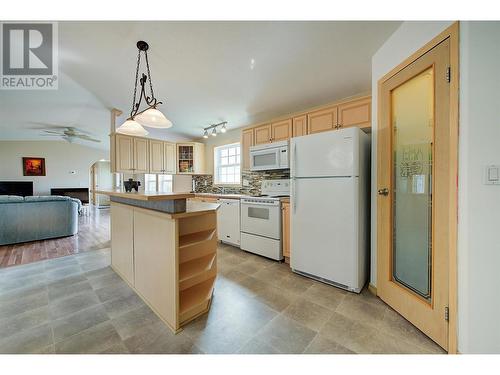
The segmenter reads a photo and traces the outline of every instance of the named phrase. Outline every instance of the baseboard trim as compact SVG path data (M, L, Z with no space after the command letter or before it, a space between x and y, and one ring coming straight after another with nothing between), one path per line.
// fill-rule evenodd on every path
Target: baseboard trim
M373 295L377 296L377 287L370 283L368 285L368 289Z

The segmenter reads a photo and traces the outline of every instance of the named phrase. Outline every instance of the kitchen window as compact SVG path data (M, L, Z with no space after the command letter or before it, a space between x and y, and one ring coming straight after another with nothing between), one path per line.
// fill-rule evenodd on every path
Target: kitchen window
M173 186L172 188L173 179L173 175L163 175L149 174L145 174L145 191L168 192L172 192Z
M217 147L214 148L214 174L215 184L220 185L240 185L240 142Z

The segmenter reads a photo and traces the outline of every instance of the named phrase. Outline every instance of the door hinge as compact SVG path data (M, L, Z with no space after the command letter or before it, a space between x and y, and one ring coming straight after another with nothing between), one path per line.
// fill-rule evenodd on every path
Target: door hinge
M444 315L445 321L449 321L449 307L447 306L446 305Z
M451 82L451 67L448 67L446 71L446 80L448 83Z

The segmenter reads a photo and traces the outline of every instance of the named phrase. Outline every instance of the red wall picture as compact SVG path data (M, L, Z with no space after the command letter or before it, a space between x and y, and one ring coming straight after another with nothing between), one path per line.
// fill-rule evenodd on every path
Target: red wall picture
M45 158L25 157L23 157L23 175L26 176L45 176L46 174L45 163Z

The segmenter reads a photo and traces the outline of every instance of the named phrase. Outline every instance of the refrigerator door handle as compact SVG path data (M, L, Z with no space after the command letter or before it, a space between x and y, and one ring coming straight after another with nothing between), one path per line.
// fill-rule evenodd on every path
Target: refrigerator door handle
M296 161L297 147L295 141L294 143L293 153L292 166L292 171L294 171L294 173L293 177L295 177L296 171Z
M293 209L293 213L294 215L296 211L297 201L297 196L296 183L296 179L294 176L292 179L292 195L293 199L292 203Z

